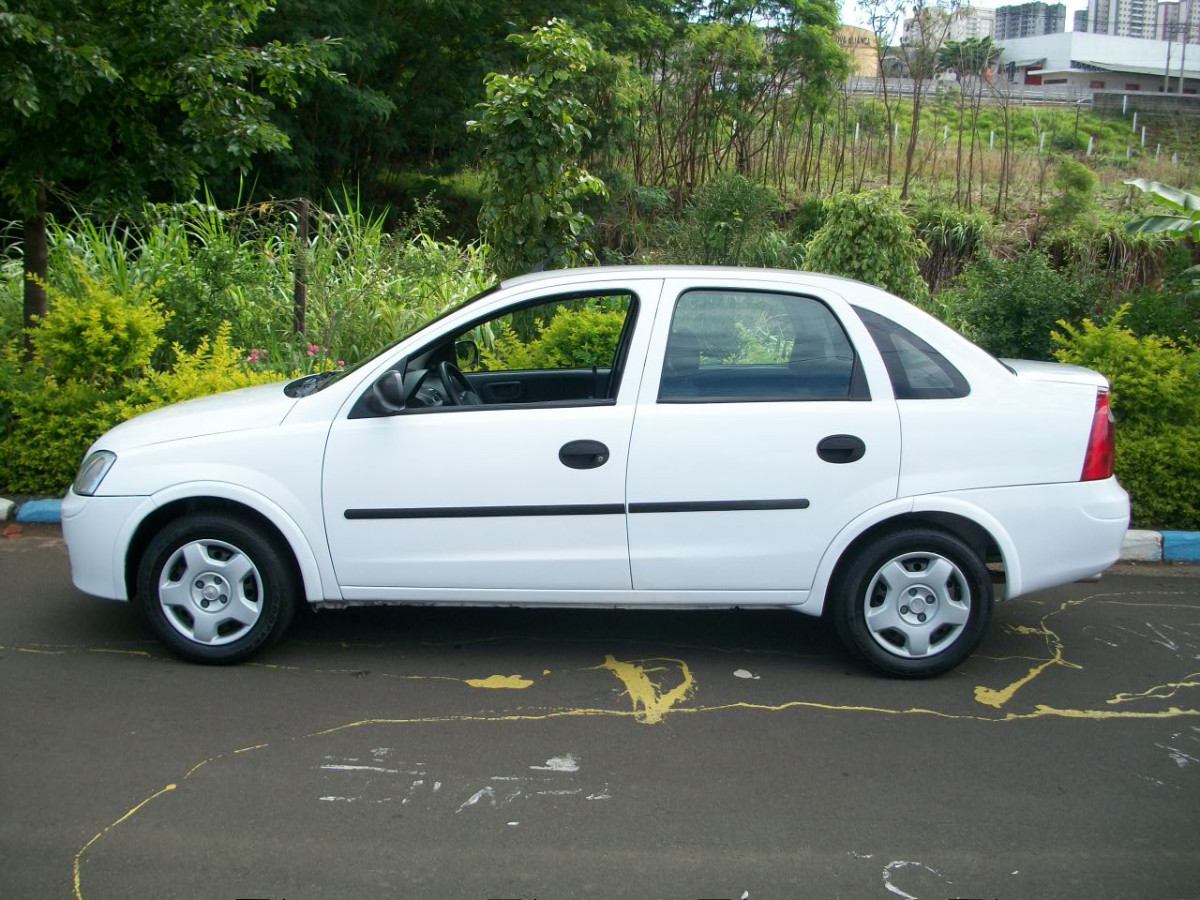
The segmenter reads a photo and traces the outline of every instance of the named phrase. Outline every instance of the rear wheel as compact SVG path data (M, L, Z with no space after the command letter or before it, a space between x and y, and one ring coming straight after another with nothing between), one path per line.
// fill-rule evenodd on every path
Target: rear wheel
M290 623L299 592L287 554L253 527L239 519L210 514L196 514L172 521L151 541L142 558L138 574L138 597L142 610L160 639L176 654L195 662L230 663L245 660L279 637Z
M832 613L838 633L844 643L874 668L891 676L916 678L937 675L956 666L971 654L982 638L990 619L993 595L989 572L977 553L967 543L947 533L923 528L893 533L866 547L845 569L836 586Z

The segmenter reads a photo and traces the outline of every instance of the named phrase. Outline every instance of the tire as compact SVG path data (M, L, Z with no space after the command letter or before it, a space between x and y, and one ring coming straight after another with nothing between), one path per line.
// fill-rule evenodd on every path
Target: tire
M288 553L243 520L217 514L194 514L172 521L151 540L138 566L137 601L155 633L172 652L192 662L226 664L244 661L278 639L290 624L300 593Z
M901 678L924 678L947 672L967 658L979 644L990 620L993 601L991 577L982 559L968 544L948 533L930 529L911 529L888 535L867 546L850 561L835 583L832 611L835 626L843 643L878 672Z

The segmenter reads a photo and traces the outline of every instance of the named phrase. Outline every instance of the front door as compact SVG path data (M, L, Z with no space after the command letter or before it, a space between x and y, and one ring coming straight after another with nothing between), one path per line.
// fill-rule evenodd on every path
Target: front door
M347 599L511 600L563 599L561 591L630 589L624 502L626 461L640 373L660 280L634 280L583 295L526 297L502 313L435 338L409 355L405 375L413 391L406 411L391 415L340 415L330 430L324 467L323 500L327 532L337 577ZM457 358L465 370L457 386L444 384L438 369Z

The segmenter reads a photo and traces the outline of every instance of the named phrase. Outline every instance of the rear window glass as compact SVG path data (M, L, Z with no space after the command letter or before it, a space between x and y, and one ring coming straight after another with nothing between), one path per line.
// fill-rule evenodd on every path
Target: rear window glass
M971 387L961 373L943 356L923 339L897 323L875 312L856 306L855 308L880 352L886 367L897 399L945 399L966 397Z
M839 322L825 305L810 297L743 290L694 290L683 293L676 305L667 344L659 396L659 402L752 402L790 400L838 400L870 398L857 367L856 355Z

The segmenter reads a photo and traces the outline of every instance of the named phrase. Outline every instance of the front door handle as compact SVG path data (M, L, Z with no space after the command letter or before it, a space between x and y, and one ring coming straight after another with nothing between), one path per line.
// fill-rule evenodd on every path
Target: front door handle
M861 439L852 435L841 434L829 436L821 440L817 446L817 454L824 461L837 464L851 463L860 459L865 455L866 445Z
M587 469L600 467L608 461L610 454L609 448L603 443L592 440L577 440L566 443L559 451L559 458L563 465L575 469Z

